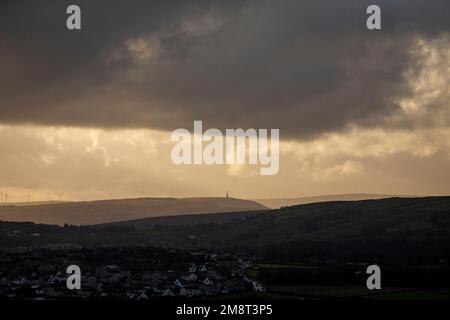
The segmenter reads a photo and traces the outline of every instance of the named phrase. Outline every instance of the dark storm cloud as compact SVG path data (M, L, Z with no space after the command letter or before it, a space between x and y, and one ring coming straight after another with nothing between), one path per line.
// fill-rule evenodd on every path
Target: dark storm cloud
M385 116L399 109L393 99L409 94L410 89L403 76L406 69L416 65L410 50L418 36L432 38L450 31L450 4L449 0L347 1L316 1L1 1L0 10L0 121L6 123L29 123L105 127L147 127L163 129L191 127L193 120L202 119L208 127L230 128L234 127L281 128L283 136L303 136L338 130L351 123L362 125L377 125ZM81 5L83 31L69 32L65 27L65 7L74 3ZM369 4L379 4L382 9L382 31L371 32L365 29L365 10Z

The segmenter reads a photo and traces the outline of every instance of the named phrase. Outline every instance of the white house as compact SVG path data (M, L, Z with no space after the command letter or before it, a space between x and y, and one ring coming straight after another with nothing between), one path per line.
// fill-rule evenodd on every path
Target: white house
M174 283L177 287L182 288L183 286L183 285L179 279L177 278Z
M197 271L197 267L193 262L189 268L189 272L192 273L196 273Z
M208 286L213 284L213 283L209 278L205 278L203 282L204 284Z
M183 276L182 279L189 282L192 282L197 280L197 276L193 273L190 274L186 276Z
M162 296L174 296L173 292L169 289L165 289L162 293Z
M148 300L148 296L144 293L141 293L137 299L138 300Z

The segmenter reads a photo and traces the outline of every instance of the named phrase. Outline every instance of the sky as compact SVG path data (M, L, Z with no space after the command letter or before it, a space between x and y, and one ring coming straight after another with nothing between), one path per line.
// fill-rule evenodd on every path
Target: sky
M8 201L79 200L148 196L223 196L227 192L237 198L271 198L359 192L404 195L450 195L450 2L446 0L403 0L233 1L105 1L7 1L0 2L0 193L8 193ZM194 120L202 120L204 128L276 128L280 129L280 171L274 176L261 176L256 165L174 165L169 157L174 144L170 139L171 132L178 128L192 129ZM70 31L66 28L66 9L69 4L79 4L82 14L82 30ZM371 3L381 6L382 30L369 31L366 27L366 9Z

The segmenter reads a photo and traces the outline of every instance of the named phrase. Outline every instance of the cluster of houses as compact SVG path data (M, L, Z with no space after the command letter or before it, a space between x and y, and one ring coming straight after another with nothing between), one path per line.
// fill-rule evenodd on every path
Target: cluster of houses
M167 248L141 247L105 248L46 248L17 251L10 253L0 252L0 299L124 299L143 300L155 297L193 297L247 291L264 291L264 286L246 275L246 269L253 266L255 258L241 254L239 255L222 252L201 250L196 252L189 252ZM68 290L66 283L67 279L66 268L74 263L81 268L81 290Z

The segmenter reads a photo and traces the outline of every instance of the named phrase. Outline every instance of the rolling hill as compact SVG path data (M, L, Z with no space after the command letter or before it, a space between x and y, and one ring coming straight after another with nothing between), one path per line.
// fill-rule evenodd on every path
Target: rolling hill
M219 213L197 214L190 214L171 216L159 217L155 217L133 220L122 221L96 225L95 227L102 228L109 228L132 227L137 230L143 230L159 226L193 226L201 224L224 224L236 220L243 219L267 212L267 209L262 211L243 211Z
M55 200L51 201L38 201L22 202L18 202L8 203L8 205L15 206L32 206L43 205L58 204L62 203L66 203L69 201L60 201ZM4 205L3 203L2 205Z
M387 195L375 194L355 193L350 194L345 194L325 195L306 197L282 198L261 199L257 199L253 200L270 208L277 209L282 207L296 205L314 203L320 202L339 201L353 201L375 199L380 199L396 197L412 197L410 196L401 196Z
M381 256L393 258L404 255L417 258L428 256L441 257L447 259L450 255L450 197L440 197L406 198L391 198L375 200L349 201L337 201L294 206L268 212L240 221L231 222L207 233L205 237L210 246L253 250L265 255L271 255L285 259L301 256L321 255L328 256Z
M193 214L263 210L268 209L260 204L253 201L230 198L222 198L206 197L204 198L147 198L112 200L106 200L87 202L72 202L30 205L25 206L21 205L14 205L0 206L0 220L7 221L28 221L38 223L64 225L62 224L86 225L106 223L127 220L133 220L154 217Z
M267 242L272 243L283 242L287 240L295 240L304 241L308 240L365 238L374 236L379 237L402 232L420 234L424 232L431 233L436 233L450 227L450 197L425 197L423 198L391 198L375 200L347 201L337 201L299 205L271 211L253 217L242 222L235 226L221 227L222 231L219 236L225 242L234 243L237 236L243 242L242 235L246 235L247 239L244 241L258 245Z

